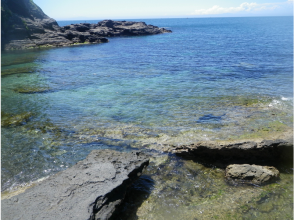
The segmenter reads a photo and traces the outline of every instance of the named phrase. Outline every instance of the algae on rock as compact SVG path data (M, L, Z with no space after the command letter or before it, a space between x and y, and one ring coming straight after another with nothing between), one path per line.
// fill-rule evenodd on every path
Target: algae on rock
M19 114L14 115L12 114L6 113L2 111L1 112L1 127L17 126L25 124L33 115L31 112L26 112Z

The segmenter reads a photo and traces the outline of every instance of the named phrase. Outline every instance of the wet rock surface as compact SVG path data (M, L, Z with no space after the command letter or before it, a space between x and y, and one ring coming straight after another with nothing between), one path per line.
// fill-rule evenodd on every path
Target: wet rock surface
M279 175L279 171L274 167L270 166L262 166L246 164L235 164L227 166L225 173L226 171L226 178L230 180L244 181L244 182L261 184L269 181L278 179Z
M23 193L8 199L2 200L2 209L1 218L4 219L96 219L109 219L114 212L117 206L121 203L125 196L127 188L140 176L143 169L149 162L146 155L138 151L128 153L109 150L93 150L85 160L79 162L71 168L56 174L30 188Z
M243 142L200 142L195 144L178 146L171 147L169 151L181 156L193 158L197 158L201 160L212 162L221 162L228 165L234 163L240 164L241 163L256 163L261 165L265 164L268 165L268 163L279 161L293 161L293 137L285 140L277 139L279 140L264 140L260 142L247 141Z
M92 24L86 23L67 25L69 26L60 27L55 20L47 16L33 1L27 0L1 0L1 22L2 26L1 33L1 42L2 50L25 49L29 48L50 47L67 46L80 43L104 43L109 41L104 37L121 36L129 36L148 35L164 33L172 31L150 25L148 25L143 22L136 22L116 21L108 20L102 21L97 24Z

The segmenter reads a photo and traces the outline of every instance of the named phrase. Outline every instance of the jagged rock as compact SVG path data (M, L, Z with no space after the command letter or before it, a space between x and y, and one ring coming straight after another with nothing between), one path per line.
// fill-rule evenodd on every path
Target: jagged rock
M260 184L268 181L277 179L279 176L279 172L275 167L269 166L263 166L244 164L235 164L227 166L226 171L226 178L230 180L235 180L243 182L247 182Z
M289 138L289 140L265 140L259 143L251 141L245 142L237 142L233 143L229 142L200 142L195 144L171 147L169 151L181 156L197 158L212 162L221 161L229 164L234 163L256 163L260 164L265 163L269 161L293 161L293 138Z
M148 25L144 22L133 22L119 21L106 20L102 21L97 24L93 24L85 23L68 25L61 28L61 31L69 35L68 39L73 39L74 37L79 38L82 36L89 36L89 35L93 38L101 37L124 36L130 36L151 35L165 33L172 32L163 28L159 28L156 26ZM82 42L87 39L90 37L86 37L80 40Z
M34 219L50 219L54 220L59 219L68 219L83 220L87 219L94 220L102 220L109 219L114 212L117 206L121 203L125 196L128 186L139 177L143 169L149 162L146 155L141 152L137 151L129 153L109 150L94 150L89 154L87 158L68 169L50 177L42 182L28 189L23 193L8 199L2 200L1 215L1 219L25 219L29 220Z
M3 50L22 49L44 47L50 47L67 46L78 43L104 43L109 41L104 37L121 36L127 36L150 35L154 34L167 33L171 31L151 25L147 25L143 22L131 22L106 20L102 21L97 24L93 24L85 23L68 25L60 28L55 20L49 17L31 0L1 0L1 22L2 26L1 33L1 45Z

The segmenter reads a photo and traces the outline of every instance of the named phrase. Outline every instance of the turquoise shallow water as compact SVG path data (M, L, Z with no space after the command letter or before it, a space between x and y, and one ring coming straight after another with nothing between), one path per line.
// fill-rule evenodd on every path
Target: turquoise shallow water
M110 148L120 150L142 149L160 151L160 144L171 144L175 145L205 140L235 139L285 131L292 129L293 119L293 25L292 17L264 17L260 18L218 18L196 19L163 19L145 20L146 23L171 29L174 33L151 36L136 37L110 38L110 43L24 51L2 52L1 61L2 66L1 97L2 122L6 120L13 124L2 126L1 147L1 175L2 191L16 186L25 184L64 169L82 159L93 149ZM76 21L60 22L60 26L78 22ZM29 116L17 122L17 117L25 114Z

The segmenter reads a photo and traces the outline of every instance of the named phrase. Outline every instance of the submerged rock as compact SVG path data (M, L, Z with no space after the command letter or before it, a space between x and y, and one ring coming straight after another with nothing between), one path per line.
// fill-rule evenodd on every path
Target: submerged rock
M14 89L15 92L27 94L42 93L54 92L53 91L53 90L47 87L28 87L30 86L26 87L18 88Z
M15 115L3 112L2 110L1 113L1 127L17 126L25 124L33 115L31 112L26 112L19 114Z
M17 68L1 69L1 77L2 77L14 74L29 73L31 73L36 70L35 69L34 67L19 67Z
M140 176L143 169L149 162L146 155L138 151L128 153L109 150L94 150L89 154L87 158L68 169L50 177L42 182L28 189L23 193L8 199L2 200L2 210L1 215L2 219L77 219L89 219L94 220L98 219L102 220L110 218L125 196L127 188Z
M234 180L241 181L256 183L260 184L271 180L277 179L279 176L279 172L275 167L269 166L263 166L244 164L235 164L227 166L226 171L226 178L230 180Z
M83 43L104 43L109 41L104 37L119 36L132 36L158 34L162 33L171 32L171 31L151 25L147 25L143 22L136 22L116 21L108 20L102 21L97 24L92 24L86 23L67 25L69 26L60 27L55 20L49 17L31 0L1 0L1 22L2 26L1 33L1 41L2 49L6 50L21 49L45 47L52 47L65 46Z

